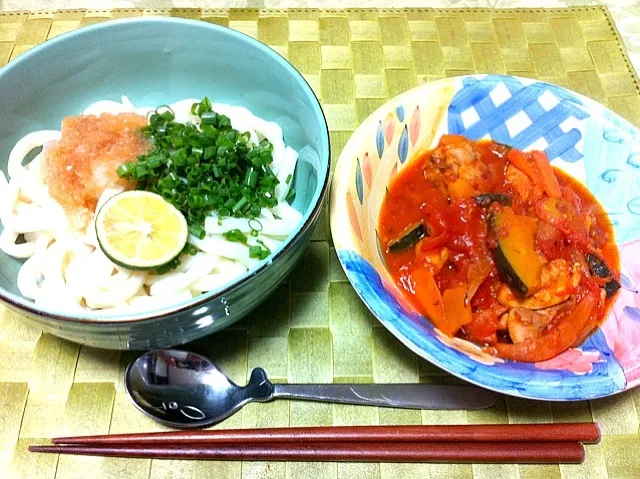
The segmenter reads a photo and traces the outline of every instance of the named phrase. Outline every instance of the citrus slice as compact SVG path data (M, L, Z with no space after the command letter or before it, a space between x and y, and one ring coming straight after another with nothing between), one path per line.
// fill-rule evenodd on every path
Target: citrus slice
M101 207L96 216L95 223L98 242L102 250L111 261L125 268L141 270L157 268L169 262L181 253L187 241L188 235L188 226L185 218L180 211L157 194L144 191L128 191L113 196Z

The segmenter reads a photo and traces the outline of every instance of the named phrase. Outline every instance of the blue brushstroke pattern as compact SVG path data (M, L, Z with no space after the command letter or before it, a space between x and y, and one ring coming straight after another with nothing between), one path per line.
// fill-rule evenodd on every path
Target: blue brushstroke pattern
M409 141L408 134L408 129L406 124L400 136L398 147L398 155L402 164L406 161L408 153L408 145Z
M624 274L621 274L621 285L624 289L632 292L637 293L638 291L634 283L629 277Z
M621 132L619 130L615 129L606 129L603 134L603 138L608 142L613 143L617 143L621 144L625 143L625 139Z
M602 180L608 183L613 183L616 181L619 174L622 173L622 170L616 169L608 169L601 174L600 177Z
M378 256L384 263L384 258L382 250L381 241L378 231L377 229L376 232L376 243Z
M550 400L582 400L605 396L624 390L626 382L622 369L609 348L600 329L581 347L586 351L600 351L601 362L594 363L592 373L585 375L577 375L568 371L554 370L541 370L528 363L509 362L489 366L476 362L465 354L443 344L436 338L432 324L421 316L408 313L384 287L379 275L371 265L355 252L347 250L339 250L338 255L349 279L357 292L374 315L409 348L427 360L453 374L476 384L511 395Z
M640 201L637 197L640 192L640 169L633 163L640 155L640 132L625 120L606 110L602 110L602 114L591 116L586 122L584 137L584 164L587 186L600 202L609 215L614 226L616 241L620 244L640 239Z
M396 108L396 114L398 118L399 121L403 123L404 119L405 114L404 109L402 105L401 105Z
M379 124L376 134L376 145L377 149L378 157L381 158L383 153L385 144L384 129L381 121Z
M632 153L628 158L626 163L630 166L634 168L640 168L640 153Z
M357 158L356 175L355 179L357 195L360 203L362 206L364 198L363 177L359 158Z
M640 215L640 197L636 197L632 199L627 203L627 208L631 214L636 215Z
M507 144L519 149L525 149L541 138L547 140L548 146L545 151L550 160L561 158L569 163L579 161L583 156L575 147L582 137L581 130L573 129L565 133L559 125L571 117L581 121L590 116L579 99L568 91L556 86L537 81L527 86L516 78L499 75L489 75L483 78L464 78L463 88L457 92L449 106L448 113L448 129L450 134L461 134L477 141L488 134L493 140ZM507 120L524 111L533 123L512 138L506 125ZM511 97L498 106L493 103L490 94L498 85L503 85L509 90ZM559 103L547 112L537 100L547 91L556 97ZM474 108L480 120L465 128L461 114L469 108Z
M640 309L633 307L629 306L625 306L623 309L624 314L631 319L635 320L636 321L640 321Z

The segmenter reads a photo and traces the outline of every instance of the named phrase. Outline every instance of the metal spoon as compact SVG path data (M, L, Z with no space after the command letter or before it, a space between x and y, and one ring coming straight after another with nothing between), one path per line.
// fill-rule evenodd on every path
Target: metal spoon
M253 370L248 384L244 387L238 386L204 356L185 351L164 349L147 352L131 363L125 372L125 389L135 405L144 413L160 422L175 428L195 428L208 426L222 421L250 402L264 402L280 398L412 409L436 409L473 410L491 407L497 398L493 392L471 386L457 386L417 384L272 384L267 378L265 371L259 367Z

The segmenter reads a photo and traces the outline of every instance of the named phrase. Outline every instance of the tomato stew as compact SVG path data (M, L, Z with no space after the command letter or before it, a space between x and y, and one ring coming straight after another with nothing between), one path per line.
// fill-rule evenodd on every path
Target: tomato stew
M603 320L620 287L619 258L611 223L601 205L581 183L551 165L543 152L524 152L490 141L473 142L460 136L446 135L434 150L420 153L392 180L381 208L378 231L387 268L408 299L443 333L476 342L491 354L508 359L530 362L546 360L583 342Z

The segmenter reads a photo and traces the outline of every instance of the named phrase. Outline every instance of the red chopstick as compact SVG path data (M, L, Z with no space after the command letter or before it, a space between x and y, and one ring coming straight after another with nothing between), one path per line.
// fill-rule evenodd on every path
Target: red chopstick
M443 443L439 442L421 443L410 442L380 443L320 443L223 444L205 445L184 444L180 445L72 445L30 446L28 451L67 454L120 457L182 459L286 461L411 462L455 463L581 463L584 459L584 448L579 442L471 442Z
M61 437L51 439L54 444L113 445L158 445L262 443L290 443L329 442L333 443L354 442L366 443L377 442L514 442L570 442L597 443L600 439L600 431L597 423L559 423L554 424L484 425L464 425L380 426L326 427L244 429L222 430L202 430L93 436Z

